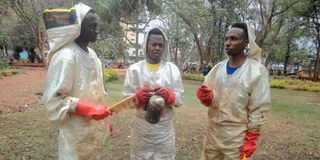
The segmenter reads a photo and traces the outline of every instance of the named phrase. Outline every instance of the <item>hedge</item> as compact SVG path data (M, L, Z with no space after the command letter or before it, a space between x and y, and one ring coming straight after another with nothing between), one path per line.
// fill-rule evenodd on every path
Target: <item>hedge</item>
M275 79L271 78L269 79L270 83L270 87L272 88L289 89L298 90L309 91L320 92L320 82L315 82L307 80L291 79ZM202 74L188 73L183 73L182 75L183 79L189 80L202 81L204 80L204 76Z
M111 81L119 79L117 78L119 77L117 72L113 69L110 69L108 68L104 70L104 80L108 82Z

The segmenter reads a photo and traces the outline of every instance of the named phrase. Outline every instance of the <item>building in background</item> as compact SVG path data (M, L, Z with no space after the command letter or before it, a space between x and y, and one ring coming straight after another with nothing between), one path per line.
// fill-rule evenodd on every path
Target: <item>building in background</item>
M132 63L142 59L144 59L144 55L142 50L141 48L141 44L138 40L138 48L139 46L138 52L138 56L136 56L136 50L135 46L136 42L136 32L132 29L135 27L131 24L120 23L120 25L123 29L124 35L126 37L123 37L124 42L125 42L131 46L127 49L128 56L128 60L127 58L128 63Z

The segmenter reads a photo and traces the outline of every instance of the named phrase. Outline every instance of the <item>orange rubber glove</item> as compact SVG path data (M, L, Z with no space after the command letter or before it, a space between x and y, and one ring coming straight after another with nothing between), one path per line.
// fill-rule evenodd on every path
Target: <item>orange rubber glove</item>
M96 120L100 120L105 118L106 117L110 115L112 115L112 111L109 110L106 106L102 105L94 105L90 103L86 102L82 100L79 100L77 106L75 113L76 115L86 117L90 117Z
M153 89L147 85L145 85L141 88L140 88L135 92L137 99L136 107L139 108L141 105L149 100L153 94L149 92L154 92L154 89Z
M172 105L174 103L175 99L175 94L170 89L160 86L158 86L154 88L155 94L164 98L166 105Z
M251 157L254 152L256 149L256 143L258 138L260 134L259 132L253 131L247 131L245 137L245 141L243 145L240 149L240 155L241 159L246 153L246 158Z
M204 85L200 85L202 86L199 86L196 92L197 97L201 102L203 104L206 106L209 106L211 104L213 97L213 93L211 89Z

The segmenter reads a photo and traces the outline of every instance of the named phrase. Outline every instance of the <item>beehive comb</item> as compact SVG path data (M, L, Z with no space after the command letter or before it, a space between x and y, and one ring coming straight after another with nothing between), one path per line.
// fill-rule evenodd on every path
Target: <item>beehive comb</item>
M109 109L113 111L113 113L118 113L133 106L135 106L136 100L136 96L135 94L133 95L128 97L112 105L111 105Z

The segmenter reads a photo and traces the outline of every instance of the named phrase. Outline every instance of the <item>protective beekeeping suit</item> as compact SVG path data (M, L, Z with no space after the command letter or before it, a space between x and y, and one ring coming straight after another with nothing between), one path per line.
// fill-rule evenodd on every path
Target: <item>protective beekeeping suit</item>
M146 59L133 64L128 68L125 79L123 91L123 96L129 96L136 93L138 101L136 105L137 108L132 126L131 134L130 159L135 160L171 160L175 159L175 134L173 124L173 108L182 105L182 100L184 91L180 73L176 65L168 61L169 59L168 44L163 32L157 28L153 28L146 34L144 43L143 44L143 49ZM154 95L158 95L164 98L165 103L159 123L151 124L145 120L145 112L144 107L149 100Z
M104 98L105 94L102 71L102 65L95 52L87 46L89 42L94 42L97 35L97 28L98 18L96 14L92 11L90 7L83 4L75 5L78 22L72 26L68 26L71 32L66 32L66 38L59 28L50 30L48 35L51 46L49 56L50 63L48 71L45 89L43 97L43 101L48 112L48 116L49 120L58 122L59 126L59 160L86 160L107 159L107 151L108 127L104 118L111 114L110 110L104 105ZM88 29L89 24L94 24L94 28ZM83 46L78 41L85 42ZM84 38L84 34L91 37ZM57 34L52 34L57 30Z
M261 49L256 45L254 35L251 29L242 23L240 27L235 25L229 30L226 36L225 47L230 58L227 59L215 65L205 78L204 85L200 86L197 91L197 96L202 103L209 108L208 113L209 122L204 142L204 146L201 158L203 160L236 160L243 159L243 156L250 157L256 148L256 143L261 126L266 121L266 114L271 105L270 92L267 69L260 63ZM244 61L237 66L230 68L229 64L232 58L238 56L242 54L243 58L237 61ZM241 26L247 27L247 38L241 36L245 30ZM249 44L249 52L244 54L244 47ZM241 47L242 53L238 52Z

